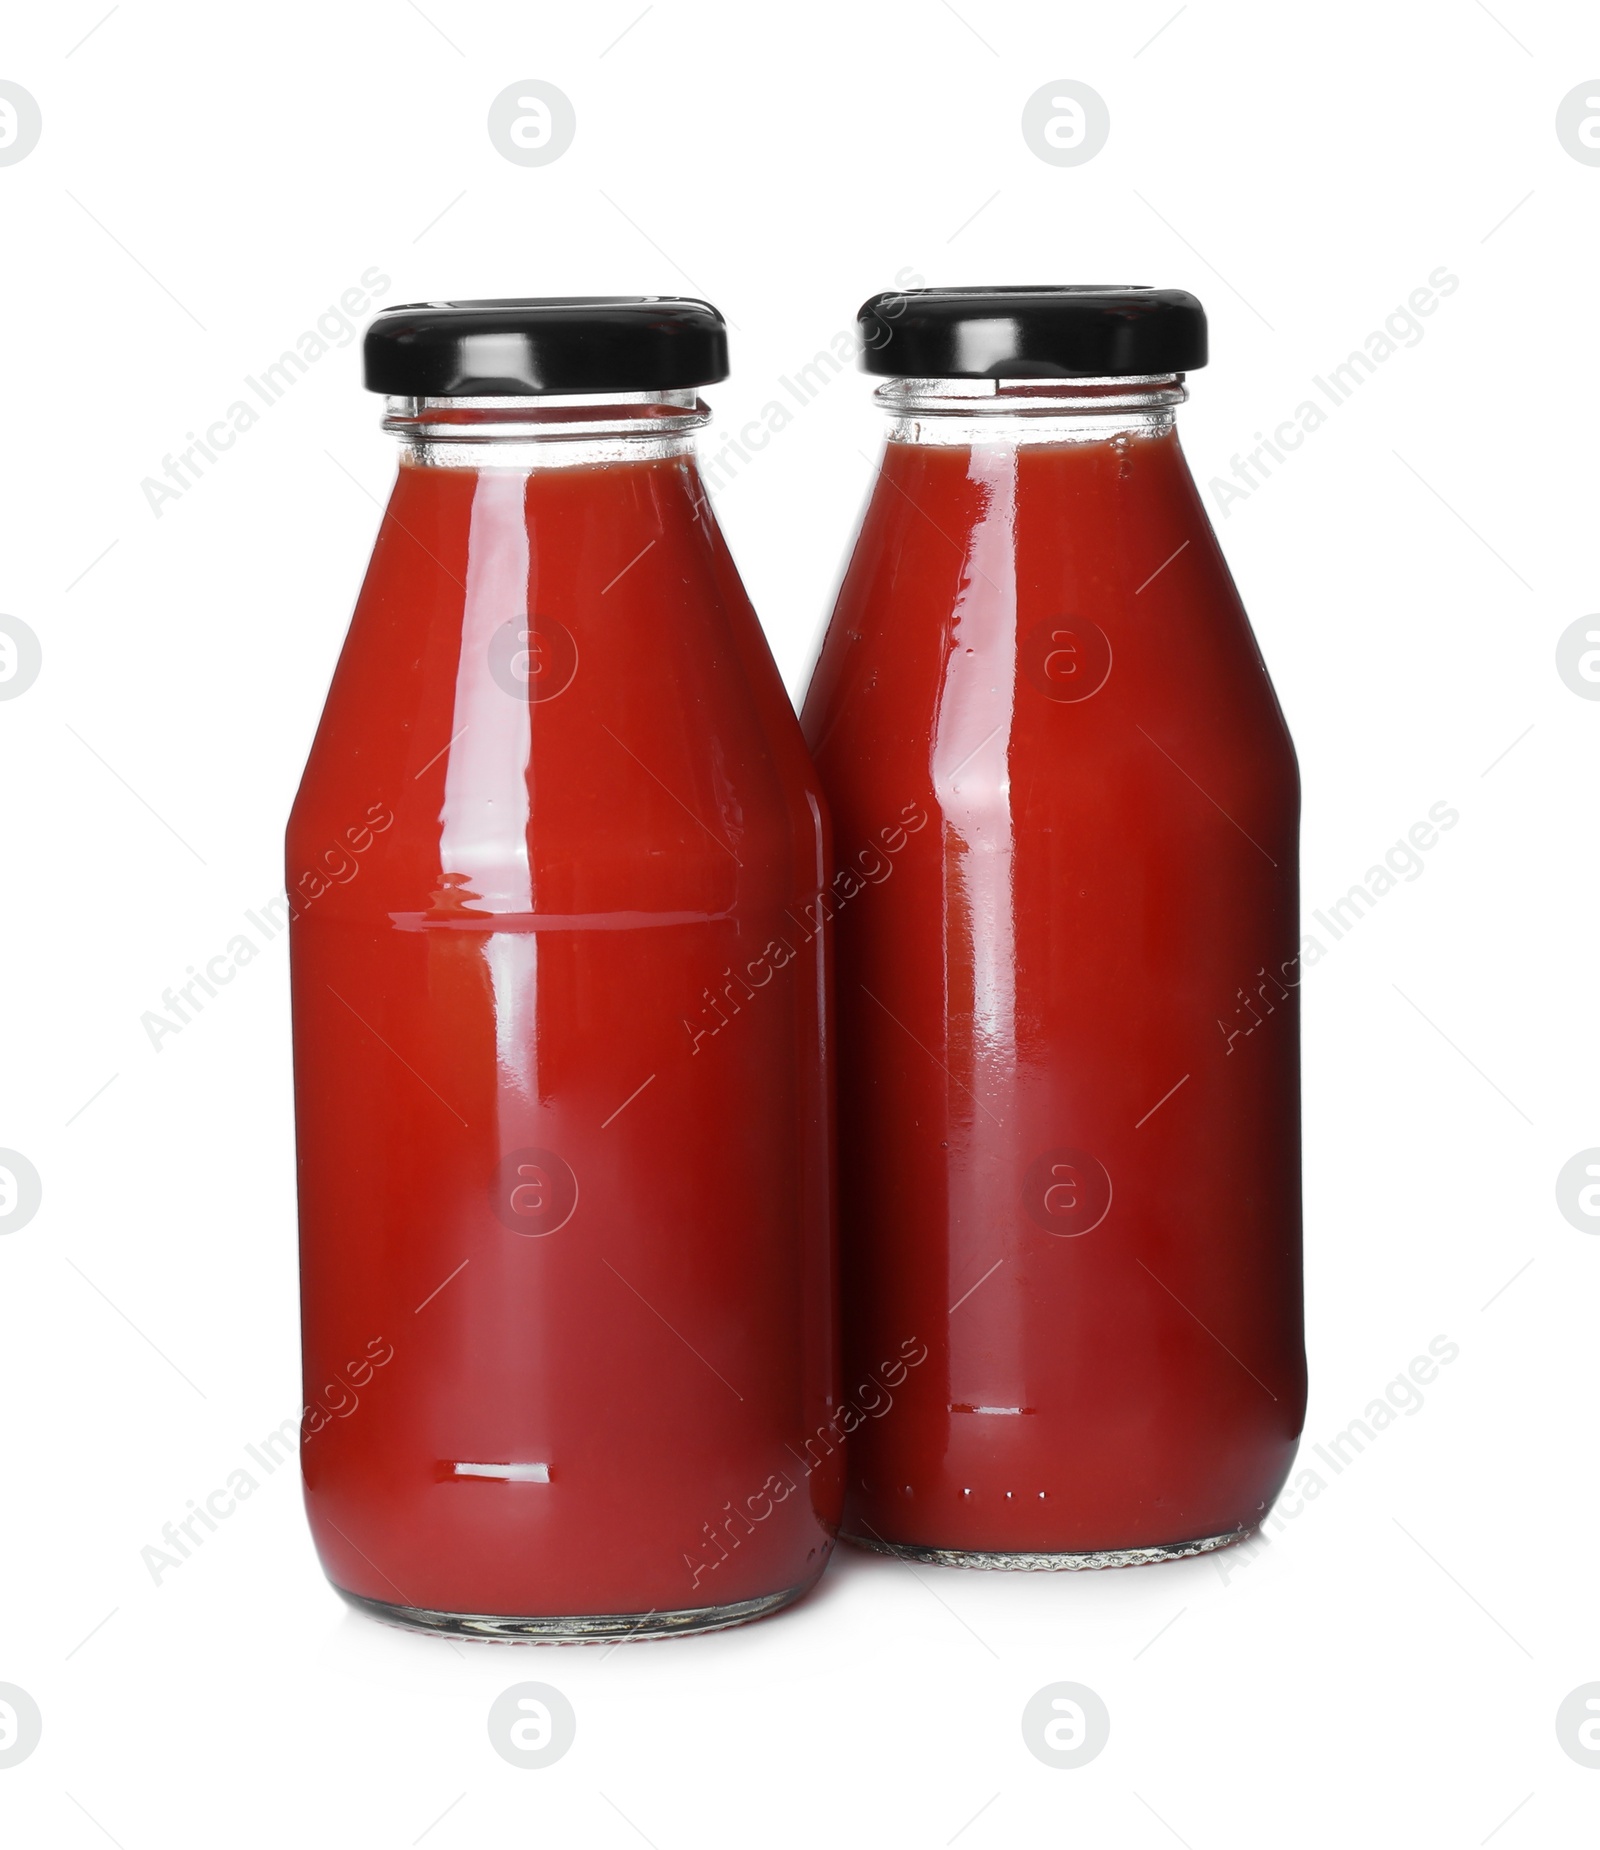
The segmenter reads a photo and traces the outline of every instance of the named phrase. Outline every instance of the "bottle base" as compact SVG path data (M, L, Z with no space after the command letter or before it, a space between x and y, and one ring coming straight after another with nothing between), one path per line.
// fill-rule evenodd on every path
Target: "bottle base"
M1141 1566L1203 1554L1232 1545L1252 1533L1253 1524L1220 1534L1178 1543L1085 1552L974 1551L887 1542L877 1537L841 1532L841 1538L858 1547L915 1562L968 1569L1041 1572L1082 1571Z
M506 1615L459 1613L400 1605L356 1594L335 1586L335 1590L353 1607L385 1623L414 1632L501 1643L536 1642L571 1644L655 1640L717 1631L767 1617L794 1603L815 1584L815 1576L798 1586L778 1593L724 1605L630 1614L594 1615Z

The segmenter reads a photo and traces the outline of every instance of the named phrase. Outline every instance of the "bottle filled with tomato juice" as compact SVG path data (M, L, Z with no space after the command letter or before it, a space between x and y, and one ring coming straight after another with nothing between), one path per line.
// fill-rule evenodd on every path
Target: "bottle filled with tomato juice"
M1221 1547L1257 1525L1289 1472L1304 1413L1299 1140L1296 760L1270 681L1179 446L1173 414L1207 349L1201 304L1178 290L1038 288L917 291L876 298L862 310L863 357L889 421L888 440L802 715L833 814L841 869L870 862L876 872L837 914L843 1307L848 1377L909 1339L928 1357L852 1439L844 1523L849 1539L899 1555L977 1567L1064 1568L1134 1564Z
M401 463L288 829L306 1402L301 1456L311 1529L329 1579L353 1603L404 1625L469 1635L582 1639L682 1633L754 1619L797 1598L823 1571L840 1515L841 1453L813 1442L837 1417L825 808L794 715L700 482L693 435L708 416L694 389L727 374L722 319L703 302L618 299L430 304L386 311L366 336L367 385L386 394Z

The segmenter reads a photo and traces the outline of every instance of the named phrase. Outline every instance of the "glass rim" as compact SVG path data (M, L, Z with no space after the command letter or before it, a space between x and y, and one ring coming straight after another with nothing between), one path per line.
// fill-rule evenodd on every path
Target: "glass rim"
M914 411L932 416L977 417L1075 417L1169 409L1187 401L1188 394L1183 373L1073 378L934 378L898 377L887 379L875 389L874 400L894 417Z

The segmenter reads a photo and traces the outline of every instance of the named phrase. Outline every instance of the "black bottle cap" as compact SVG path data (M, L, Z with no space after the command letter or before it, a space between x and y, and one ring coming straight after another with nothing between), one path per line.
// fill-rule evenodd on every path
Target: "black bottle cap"
M859 310L864 371L905 378L1086 378L1168 374L1197 369L1207 361L1207 326L1201 302L1185 291L1128 285L935 288L883 293L872 298Z
M728 373L725 323L714 306L691 298L619 297L501 299L399 305L383 310L368 328L363 345L365 382L369 390L406 397L502 396L684 389L723 380Z

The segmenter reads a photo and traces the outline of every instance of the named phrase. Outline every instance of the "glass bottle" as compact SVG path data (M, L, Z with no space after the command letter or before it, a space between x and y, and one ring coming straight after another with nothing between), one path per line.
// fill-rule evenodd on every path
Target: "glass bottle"
M829 848L823 804L788 700L700 482L693 443L708 414L693 388L726 377L724 324L708 304L630 299L427 304L386 311L366 336L367 384L386 393L401 464L288 828L306 1400L302 1454L309 1519L326 1572L347 1600L403 1625L471 1635L600 1638L700 1631L764 1615L798 1597L822 1572L838 1521L840 1462L806 1444L836 1414L830 1082L822 907Z
M1257 1524L1288 1474L1304 1414L1298 1096L1297 772L1292 746L1256 644L1180 449L1174 421L1185 372L1206 362L1204 313L1191 295L1142 289L926 290L877 298L862 310L863 355L890 423L885 451L802 714L834 818L840 872L857 886L837 907L842 1269L847 1379L913 1337L928 1357L852 1439L844 1525L849 1540L914 1558L980 1567L1061 1568L1131 1564L1223 1546Z

